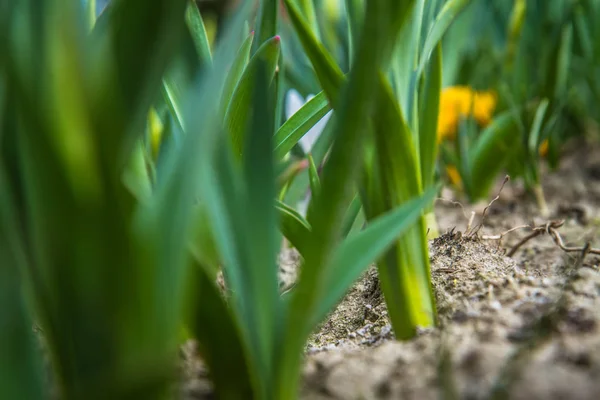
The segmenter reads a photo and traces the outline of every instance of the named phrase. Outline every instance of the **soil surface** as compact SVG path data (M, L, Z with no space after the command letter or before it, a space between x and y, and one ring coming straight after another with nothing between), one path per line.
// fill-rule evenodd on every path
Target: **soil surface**
M518 183L509 181L488 210L481 229L476 228L489 201L472 205L450 190L445 190L435 208L441 235L430 241L432 275L440 321L440 327L423 331L414 339L404 342L395 341L387 315L375 268L369 269L310 340L307 348L301 399L534 399L599 399L600 393L600 257L593 253L600 245L600 146L576 143L573 150L567 152L558 171L548 171L542 181L550 214L541 217L537 204ZM184 399L202 399L211 392L203 366L195 361L193 347L187 346L184 355L185 381L182 388ZM292 252L282 254L282 279L294 279L298 256ZM533 231L530 227L538 227L540 235L526 242L509 257L510 250ZM565 222L556 229L544 229L547 223L560 220ZM558 232L567 251L560 248L551 232ZM469 224L472 211L477 217ZM506 234L510 229L529 225Z

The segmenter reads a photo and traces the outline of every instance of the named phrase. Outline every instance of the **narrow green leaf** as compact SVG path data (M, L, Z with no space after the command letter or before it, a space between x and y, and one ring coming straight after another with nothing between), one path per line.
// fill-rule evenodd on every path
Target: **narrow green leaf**
M331 55L317 39L299 10L292 0L283 0L293 25L305 51L312 64L316 74L323 89L334 108L338 105L338 100L340 89L345 81L344 74L336 63Z
M572 54L573 26L569 24L563 28L561 35L560 45L556 62L556 73L554 91L555 98L559 99L566 96L568 79L570 73L569 70Z
M321 185L318 171L313 158L309 153L308 157L309 165L308 173L309 172L310 185L311 191L314 196L319 196L321 189Z
M284 56L284 52L280 52L280 56L279 58L274 80L274 85L276 89L276 103L274 123L275 128L278 129L280 128L282 124L281 122L284 118L283 113L284 113L284 109L286 93L289 87L285 77L287 65Z
M146 162L144 147L142 140L139 140L137 144L134 148L129 163L126 165L123 176L123 183L140 202L147 201L150 196L152 191L149 173Z
M421 76L414 73L419 59L421 45L420 40L425 4L426 0L416 0L414 5L407 16L407 22L400 31L391 56L391 68L389 72L393 88L395 93L404 117L414 135L415 146L418 148L418 125L417 116L413 114L417 109L414 103L416 100L417 79Z
M518 123L512 109L497 116L491 124L480 134L479 138L475 144L469 151L469 156L472 174L471 179L471 185L472 191L470 196L472 200L483 198L487 195L491 186L506 163L507 159L515 154L512 150L515 142L519 140L519 135L514 135L518 130Z
M328 289L319 303L319 307L314 316L314 325L318 324L322 320L341 298L350 286L364 271L369 265L377 260L413 225L422 214L423 209L432 202L438 189L434 187L425 192L423 196L413 199L390 211L370 221L367 227L362 231L344 241L336 250L327 279L327 285Z
M323 118L331 108L327 99L324 91L322 91L306 103L283 124L278 130L274 138L275 146L275 155L277 159L283 158L315 124Z
M574 16L574 23L577 33L584 57L588 59L593 59L594 47L593 34L590 29L584 15L585 9L580 4L575 7Z
M159 83L172 56L179 44L185 29L184 13L187 4L187 0L161 0L150 8L145 0L113 1L96 21L92 37L94 53L92 63L96 80L92 82L93 105L98 123L102 128L102 134L109 150L113 152L124 151L119 157L126 157L142 129L147 111L159 89ZM125 143L126 149L122 149L121 143Z
M421 103L419 109L420 116L419 127L420 163L421 173L424 189L429 187L434 183L435 167L438 148L437 129L442 76L442 55L441 46L439 43L437 48L423 78L422 92L419 97Z
M185 19L189 30L197 53L202 63L206 62L211 64L212 60L212 56L209 42L203 20L195 1L188 1L188 3L185 14Z
M84 2L85 6L86 21L90 30L94 27L96 20L97 10L97 4L96 0L87 0Z
M280 37L276 35L263 44L250 60L248 65L238 83L230 101L225 117L225 124L230 136L235 154L241 157L247 127L250 120L252 105L252 95L257 67L259 63L265 61L268 74L270 81L274 77L280 50Z
M279 201L276 204L276 208L279 213L280 225L283 236L287 238L294 247L302 254L306 251L306 247L310 236L311 230L310 224L293 208Z
M251 103L253 107L251 120L246 137L245 149L243 159L243 169L246 197L243 208L252 212L245 212L247 222L244 247L247 253L246 278L245 284L248 290L248 296L243 299L247 313L247 332L250 336L256 352L255 368L259 368L258 374L261 378L259 384L261 391L266 394L272 391L276 371L275 358L278 342L278 326L281 314L276 258L279 250L280 238L278 234L276 212L274 205L276 196L273 147L274 126L276 102L274 89L270 84L273 72L267 60L260 60L255 73Z
M528 139L528 148L530 155L533 159L537 159L538 157L540 142L541 144L540 136L543 124L549 104L549 100L544 98L537 107L529 134Z
M167 77L163 79L162 91L164 100L178 129L182 132L185 132L183 112L181 104L182 104L182 95L181 90L178 90L175 82Z
M191 295L189 302L198 306L187 313L188 327L198 342L200 355L209 368L210 378L216 392L221 399L233 400L252 397L253 392L249 372L249 365L246 359L247 354L238 328L235 321L235 317L225 302L215 283L215 279L205 273L206 268L199 265L193 265L190 288Z
M424 43L417 71L417 76L421 75L434 50L455 18L459 15L470 2L472 0L448 0L444 5L437 17L430 30Z
M239 39L242 35L243 23L250 13L250 3L243 3L234 19L228 22L219 46L214 54L214 68L195 82L183 111L184 120L188 132L176 146L170 146L164 154L163 164L157 182L151 206L141 211L140 219L158 219L159 234L148 243L153 248L157 248L160 265L165 268L165 275L161 281L174 279L172 270L181 262L180 255L188 256L190 234L195 223L194 208L198 199L205 205L210 231L220 258L228 268L226 272L228 287L244 287L239 282L244 280L239 271L245 260L240 257L244 254L239 247L239 235L246 232L242 213L229 213L229 209L240 210L244 197L240 189L239 176L231 172L232 162L225 162L219 151L224 151L229 147L222 141L226 139L220 134L223 121L219 117L217 98L224 84L227 68L232 62L239 47ZM250 357L252 347L238 325L243 342L243 347L247 365L251 365ZM212 368L213 379L222 381L230 378L228 371ZM253 388L257 386L256 368L249 367ZM217 373L228 375L216 377ZM241 233L236 228L243 228Z
M334 130L336 114L334 113L325 126L323 131L315 143L312 148L312 155L317 165L322 165L325 161L326 156L331 148L334 138ZM285 201L290 204L296 204L306 196L307 187L309 186L309 179L307 171L298 175L291 184L285 196Z
M354 57L355 48L356 48L361 29L362 21L364 17L364 0L346 0L345 3L348 23L349 47L349 65L351 64Z
M2 263L0 270L0 398L13 399L35 400L43 398L42 381L42 364L37 339L32 329L32 322L30 312L26 306L24 288L30 286L25 283L22 275L27 269L25 253L18 227L17 215L2 161L0 161L0 190L3 194L0 199L0 259ZM0 133L6 127L3 123L2 116L3 106L0 92Z
M256 40L253 45L253 49L252 53L254 54L258 52L261 46L277 34L278 12L279 0L263 0L259 2L260 8L257 20L256 35Z
M357 195L352 201L344 217L342 232L342 236L347 237L351 231L354 225L361 210L362 204L360 197Z
M331 148L334 141L334 136L335 132L334 129L336 125L336 114L333 112L331 117L328 121L321 134L315 143L312 148L311 154L317 165L321 165L325 160Z
M190 253L195 260L201 267L205 269L205 272L210 279L216 280L221 263L221 259L215 239L212 226L207 214L208 212L204 204L200 203L197 207L193 217L194 223L193 230L189 242L189 246Z
M241 46L229 70L220 98L221 110L220 115L224 118L231 101L234 91L238 84L249 61L251 48L254 37L254 32L251 32Z
M420 193L422 185L416 154L417 150L414 145L413 136L396 101L390 85L384 75L380 73L378 81L378 104L377 117L374 122L375 128L375 138L377 150L377 161L381 164L380 172L388 177L385 180L393 196L399 196L400 201L406 201Z
M225 265L239 265L241 261L236 246L237 240L227 212L227 201L237 201L240 196L238 178L231 173L229 164L223 162L219 152L227 148L221 141L223 137L219 135L222 121L219 117L215 100L223 86L226 78L227 68L233 61L237 52L244 22L250 14L250 3L244 3L238 13L230 23L221 43L214 55L214 68L196 82L183 111L184 120L190 132L183 137L181 146L173 146L166 152L153 198L153 205L141 213L151 215L158 212L164 224L162 233L171 232L169 236L172 240L159 242L166 252L176 254L186 253L181 249L188 245L186 232L192 227L194 205L200 197L205 205L219 253ZM228 185L219 186L214 173L215 168L222 183L227 181ZM237 277L232 273L232 280ZM233 214L234 219L239 216Z
M314 211L315 203L313 199L319 198L321 190L321 186L319 174L317 167L311 154L308 154L308 166L309 184L311 192L311 200L309 203L307 213L307 220L311 222L314 215Z
M475 142L474 137L477 131L477 127L473 118L461 118L459 123L455 146L457 158L457 165L462 180L462 184L465 191L468 194L473 192L473 183L472 179L473 167L469 155L469 151L473 148L472 143Z
M413 224L398 242L378 263L380 278L394 332L398 338L408 338L413 336L418 326L433 326L435 319L435 309L430 281L429 261L427 243L423 218L420 218L417 224ZM376 154L374 167L376 171L374 178L380 180L379 189L370 193L373 197L365 200L371 204L366 214L369 220L421 194L422 189L416 150L412 141L413 136L403 118L398 104L395 100L391 89L384 76L380 74L379 81L378 111L374 123ZM378 203L380 207L372 207Z
M317 18L315 9L314 0L295 0L299 5L299 7L302 11L304 18L308 23L312 31L318 39L321 35Z

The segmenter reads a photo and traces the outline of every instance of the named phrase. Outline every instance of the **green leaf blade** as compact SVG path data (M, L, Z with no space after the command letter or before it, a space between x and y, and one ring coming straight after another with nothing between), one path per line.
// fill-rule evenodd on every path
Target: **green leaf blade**
M262 45L250 60L248 65L238 83L234 92L225 116L225 125L230 135L235 155L241 156L245 140L245 133L250 120L250 110L252 109L253 91L258 64L265 61L268 74L270 81L274 76L280 52L280 36L274 36Z
M410 229L421 216L423 209L432 202L436 192L434 187L418 198L413 199L381 216L372 220L364 230L349 238L341 244L333 258L327 285L329 289L319 304L319 308L314 317L315 324L319 323L339 300L350 286L360 275L368 265L381 258L385 251L389 249L402 235L407 233Z
M277 159L283 158L299 141L307 132L329 112L331 108L327 100L325 92L322 91L306 103L279 128L274 138L275 144L275 154Z

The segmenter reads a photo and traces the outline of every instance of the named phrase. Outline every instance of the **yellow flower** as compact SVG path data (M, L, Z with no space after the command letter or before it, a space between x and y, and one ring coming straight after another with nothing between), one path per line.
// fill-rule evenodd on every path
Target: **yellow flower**
M452 140L455 139L460 119L472 116L480 126L485 127L491 122L492 116L496 106L496 95L492 92L477 92L466 86L455 86L444 89L441 93L438 120L438 141L446 139Z
M541 157L545 157L548 153L549 143L548 144L548 139L545 139L540 145L539 150L539 154Z
M457 187L461 187L462 183L461 177L459 172L456 167L452 165L448 165L447 167L446 165L446 173L450 181L453 185Z

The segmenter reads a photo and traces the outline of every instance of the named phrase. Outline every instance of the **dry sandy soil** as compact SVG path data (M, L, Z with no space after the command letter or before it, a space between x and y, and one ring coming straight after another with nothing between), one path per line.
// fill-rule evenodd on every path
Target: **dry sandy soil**
M444 199L461 202L465 206L439 199L436 209L441 236L430 242L432 273L441 327L421 332L415 339L405 342L395 342L374 267L368 270L317 332L311 337L307 350L301 399L525 399L600 399L600 256L593 254L600 244L600 147L580 144L566 156L559 170L546 174L543 184L550 211L549 217L541 217L535 203L517 183L509 182L489 209L481 230L467 229L471 212L475 210L478 216L470 227L476 227L486 204L469 205L450 190L443 193ZM186 377L183 387L183 399L211 398L204 370L195 359L190 348L184 354ZM532 233L532 229L524 228L502 235L506 231L523 225L540 226L559 220L565 223L555 229L538 228L540 235L526 242L511 255L510 250L525 237ZM297 258L291 253L282 257L282 271L293 276ZM560 248L552 236L557 231L570 252Z

